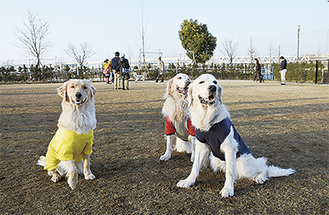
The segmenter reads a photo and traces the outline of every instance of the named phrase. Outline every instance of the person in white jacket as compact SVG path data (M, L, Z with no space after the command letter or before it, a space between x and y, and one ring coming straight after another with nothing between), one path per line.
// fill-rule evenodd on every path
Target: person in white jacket
M159 66L157 79L156 80L155 82L158 82L161 76L161 82L164 82L164 79L165 67L164 63L161 59L161 57L158 58L159 61L158 66Z

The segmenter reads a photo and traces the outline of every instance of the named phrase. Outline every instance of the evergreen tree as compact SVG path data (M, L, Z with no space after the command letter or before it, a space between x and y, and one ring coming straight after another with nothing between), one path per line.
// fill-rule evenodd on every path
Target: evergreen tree
M197 20L184 20L181 25L181 29L179 32L179 37L181 41L182 46L186 51L186 55L192 60L194 65L198 63L204 63L208 61L212 56L217 44L216 45L217 38L213 36L208 30L207 26L204 24L199 24Z

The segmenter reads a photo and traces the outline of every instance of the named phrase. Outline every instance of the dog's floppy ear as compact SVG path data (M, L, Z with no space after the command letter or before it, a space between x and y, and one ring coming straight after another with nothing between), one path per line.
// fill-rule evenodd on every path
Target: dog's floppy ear
M89 85L90 85L91 93L91 97L93 98L94 97L96 92L96 88L91 85L91 81L88 81Z
M94 97L96 92L96 88L92 86L91 87L92 97Z
M67 89L68 81L64 83L61 87L57 89L58 93L58 95L60 95L63 99L64 100L68 102L69 102L69 99L67 93Z
M96 91L96 88L91 85L92 83L92 81L88 80L83 80L83 86L84 84L87 88L88 86L88 93L87 91L88 96L92 99L95 95Z
M219 101L221 105L223 104L222 99L223 91L223 87L222 86L218 84L218 95Z
M192 105L193 99L193 93L192 95L193 87L193 81L189 86L187 98L188 103L188 107L190 107Z
M171 93L172 89L173 80L175 80L173 78L169 80L167 84L166 92L167 96L170 95L172 95L172 91Z

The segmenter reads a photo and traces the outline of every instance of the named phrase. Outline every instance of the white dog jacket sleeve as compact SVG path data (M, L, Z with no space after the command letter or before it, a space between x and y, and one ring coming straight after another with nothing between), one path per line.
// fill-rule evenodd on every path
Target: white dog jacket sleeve
M176 128L176 127L172 121L170 121L168 115L165 120L165 134L168 135L176 134L177 136L185 141L187 141L188 137L188 135L195 136L195 129L193 125L191 124L191 120L188 118L185 120L184 129L182 129ZM186 130L187 131L182 131L182 130Z

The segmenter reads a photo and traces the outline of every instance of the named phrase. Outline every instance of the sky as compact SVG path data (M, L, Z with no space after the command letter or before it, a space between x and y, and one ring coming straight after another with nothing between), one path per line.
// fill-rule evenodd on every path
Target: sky
M280 54L286 56L295 56L297 52L297 26L300 25L300 44L299 51L300 55L309 54L315 55L329 53L329 0L190 0L55 0L0 0L0 66L7 64L27 64L32 57L25 52L15 35L15 27L22 28L27 19L28 11L38 14L40 18L49 22L49 32L47 39L52 45L50 50L43 56L44 62L50 63L55 62L69 63L75 61L63 51L68 48L69 41L78 46L80 42L88 42L97 53L86 61L102 61L107 58L111 59L116 51L124 53L128 59L136 59L139 55L141 46L142 28L144 31L146 58L156 58L161 51L163 58L183 58L185 53L177 34L184 19L197 19L199 23L206 24L210 33L217 38L217 46L213 56L223 56L223 41L228 40L238 43L238 56L247 56L251 42L253 48L259 56L277 55L280 45Z

